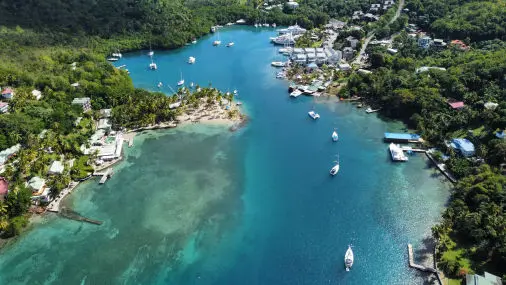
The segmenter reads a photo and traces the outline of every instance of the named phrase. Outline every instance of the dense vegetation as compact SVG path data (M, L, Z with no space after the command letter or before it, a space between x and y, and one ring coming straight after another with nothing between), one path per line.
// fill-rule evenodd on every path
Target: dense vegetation
M497 38L504 40L506 39L506 1L502 0L491 1L451 0L447 1L429 0L408 0L406 6L410 9L412 18L422 27L429 30L439 36L446 38L458 38L462 39L469 38L473 41L490 40Z

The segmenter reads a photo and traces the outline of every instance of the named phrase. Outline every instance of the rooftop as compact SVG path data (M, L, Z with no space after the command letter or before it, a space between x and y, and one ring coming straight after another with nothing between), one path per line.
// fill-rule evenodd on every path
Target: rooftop
M21 146L22 145L18 144L4 150L0 151L0 165L2 165L7 161L9 157L13 155L20 150Z
M63 173L64 169L64 166L62 162L60 161L54 161L51 166L49 170L49 173L52 174L59 174Z
M44 187L45 183L45 179L41 178L37 176L33 176L28 182L28 186L35 192L36 191L40 191L41 188Z
M394 140L419 140L421 139L420 135L416 134L404 133L385 133L384 136L385 139Z
M4 179L6 178L0 177L0 196L5 196L8 192L8 182Z
M477 274L472 275L468 273L466 276L466 285L502 285L502 283L501 278L487 272L485 272L483 277Z
M7 89L2 90L2 95L9 94L13 92L14 91L10 88L5 88Z
M452 141L453 147L461 150L467 152L474 152L475 148L474 149L474 144L467 139L463 138L453 138Z
M460 109L464 107L464 102L460 101L455 101L457 102L451 102L447 103L451 106L452 109Z

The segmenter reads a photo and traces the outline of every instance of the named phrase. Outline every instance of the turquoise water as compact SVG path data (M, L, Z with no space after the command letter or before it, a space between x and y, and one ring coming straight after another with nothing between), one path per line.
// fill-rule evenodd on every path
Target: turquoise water
M154 90L159 81L174 88L182 73L187 83L211 84L223 90L237 89L251 120L244 129L231 134L225 125L190 125L171 130L143 133L135 138L135 147L126 150L126 159L115 171L115 175L103 186L92 180L79 187L67 202L79 213L105 222L100 226L81 224L51 215L0 254L0 284L363 284L422 284L423 276L407 267L406 245L409 241L417 248L439 217L448 195L448 188L420 156L414 156L405 164L391 164L386 145L382 141L383 132L403 129L401 124L386 122L335 99L321 98L315 103L312 98L300 97L294 100L288 97L287 83L274 78L275 70L269 66L271 61L281 59L268 41L274 30L247 28L231 28L221 32L222 47L212 47L213 36L201 39L198 44L169 52L154 51L158 71L146 70L150 61L145 52L133 53L123 58L118 64L126 64L136 86ZM348 243L354 245L355 263L350 273L344 271L343 259ZM327 174L338 153L342 169L334 178ZM306 114L313 105L322 117L319 121L311 121ZM339 142L333 143L330 136L336 126L340 135ZM186 64L189 55L197 58L196 65ZM231 49L223 46L232 39L236 44Z

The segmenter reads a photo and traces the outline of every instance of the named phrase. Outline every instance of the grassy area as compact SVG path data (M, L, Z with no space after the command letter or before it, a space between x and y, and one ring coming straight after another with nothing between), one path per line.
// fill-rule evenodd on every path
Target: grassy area
M449 267L453 267L452 271L456 274L462 272L472 272L471 267L471 263L469 259L465 255L465 250L461 248L454 248L448 250L443 253L441 260L441 265L445 264Z
M445 284L450 285L460 285L462 284L462 280L458 279L447 279L447 283Z

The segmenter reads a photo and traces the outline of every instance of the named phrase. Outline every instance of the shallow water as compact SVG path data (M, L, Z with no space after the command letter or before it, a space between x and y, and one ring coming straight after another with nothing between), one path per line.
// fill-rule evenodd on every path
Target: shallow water
M155 51L155 60L160 68L155 72L146 69L150 61L145 52L129 54L118 65L126 63L136 86L155 90L158 81L165 82L162 91L168 92L183 75L187 83L211 84L223 90L237 89L251 120L245 128L231 134L225 126L190 125L172 130L145 133L135 137L135 147L126 150L126 160L115 169L115 175L103 186L92 180L79 187L67 202L79 213L105 222L100 226L83 224L50 216L14 244L3 250L0 256L0 284L328 284L421 284L423 280L418 273L407 267L406 243L419 247L432 226L438 219L448 195L448 187L428 169L423 156L412 156L407 164L390 163L387 145L382 142L383 132L403 129L400 123L387 123L346 103L322 99L317 104L310 98L290 99L286 91L288 83L274 78L275 70L268 63L282 58L268 42L273 29L231 28L220 32L223 47L212 47L213 36L202 39L198 44L168 52ZM354 245L355 263L350 273L344 272L343 259L348 244ZM338 154L342 169L334 178L327 174ZM322 117L318 122L310 120L307 113L313 105ZM330 137L333 128L338 128L339 142L333 143ZM190 66L185 62L190 55L197 58L196 64ZM237 43L231 49L224 46L231 39Z

